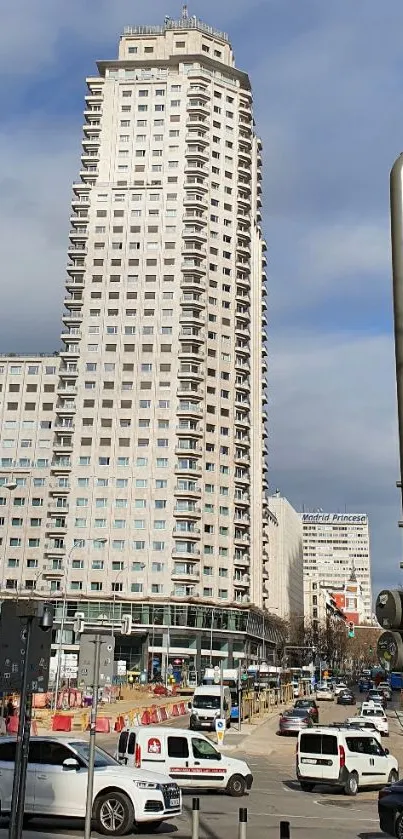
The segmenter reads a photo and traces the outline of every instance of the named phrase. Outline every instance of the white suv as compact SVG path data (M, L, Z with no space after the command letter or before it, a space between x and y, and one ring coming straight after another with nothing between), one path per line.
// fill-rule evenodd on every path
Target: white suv
M176 783L168 776L153 772L120 766L113 757L96 747L94 779L93 818L97 830L107 836L122 836L138 824L147 824L155 830L163 821L181 814L181 793ZM88 769L89 742L73 738L32 737L30 743L24 814L30 816L74 817L81 818L85 816ZM13 782L16 739L5 738L0 740L0 815L10 813Z
M380 787L387 783L393 783L398 780L398 762L380 743L378 739L363 730L341 727L321 727L299 733L296 760L297 777L304 791L312 791L315 785L330 785L342 787L346 795L356 795L360 786L371 786Z

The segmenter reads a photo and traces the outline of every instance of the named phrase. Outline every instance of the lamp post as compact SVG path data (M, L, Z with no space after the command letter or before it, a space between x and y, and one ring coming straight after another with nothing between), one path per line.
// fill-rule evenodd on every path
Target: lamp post
M11 514L11 510L9 508L9 515L6 516L6 527L4 539L5 544L4 544L3 567L3 584L0 588L5 588L5 582L4 578L6 557L7 551L8 540L10 521ZM12 480L3 486L10 492L10 502L11 500L11 493L16 489L18 485L15 480ZM5 695L4 690L2 694L1 707L1 716L4 720L5 699Z
M210 667L214 666L213 665L213 634L214 624L215 610L213 607L211 614L211 618L210 637Z
M55 686L55 691L53 701L53 710L57 711L57 699L60 685L62 664L63 644L63 637L65 621L66 617L67 597L68 582L71 557L76 546L74 542L66 557L66 563L64 579L64 589L62 603L62 613L59 633L59 640L57 654L57 666Z

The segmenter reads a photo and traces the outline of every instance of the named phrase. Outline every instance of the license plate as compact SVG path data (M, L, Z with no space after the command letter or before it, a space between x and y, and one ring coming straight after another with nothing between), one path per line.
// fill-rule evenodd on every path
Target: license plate
M316 759L312 759L302 758L302 760L301 762L305 764L309 764L316 765L317 761Z
M180 799L178 798L171 798L170 801L169 805L171 808L175 808L179 807L180 801Z

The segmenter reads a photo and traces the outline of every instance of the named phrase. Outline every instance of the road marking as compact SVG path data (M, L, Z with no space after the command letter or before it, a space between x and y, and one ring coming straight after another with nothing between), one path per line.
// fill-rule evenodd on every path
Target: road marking
M313 820L334 822L336 817L328 817L305 815L300 815L281 813L254 812L249 810L248 813L249 816L259 816L270 817L276 820L284 818L292 820L299 819L309 821ZM378 819L370 818L360 818L354 820L356 821L363 822L378 823ZM341 818L337 817L337 822L346 822L351 823L351 817L347 818Z

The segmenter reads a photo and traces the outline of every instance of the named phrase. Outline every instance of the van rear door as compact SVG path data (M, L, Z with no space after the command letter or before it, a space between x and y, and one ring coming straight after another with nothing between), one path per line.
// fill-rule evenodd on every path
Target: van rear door
M300 738L298 752L298 773L301 778L317 778L319 782L323 776L322 756L321 752L322 744L322 734L314 732L301 733Z
M339 753L337 738L337 734L322 734L321 764L322 766L322 778L325 784L327 780L336 780L340 771L340 762L342 757Z

